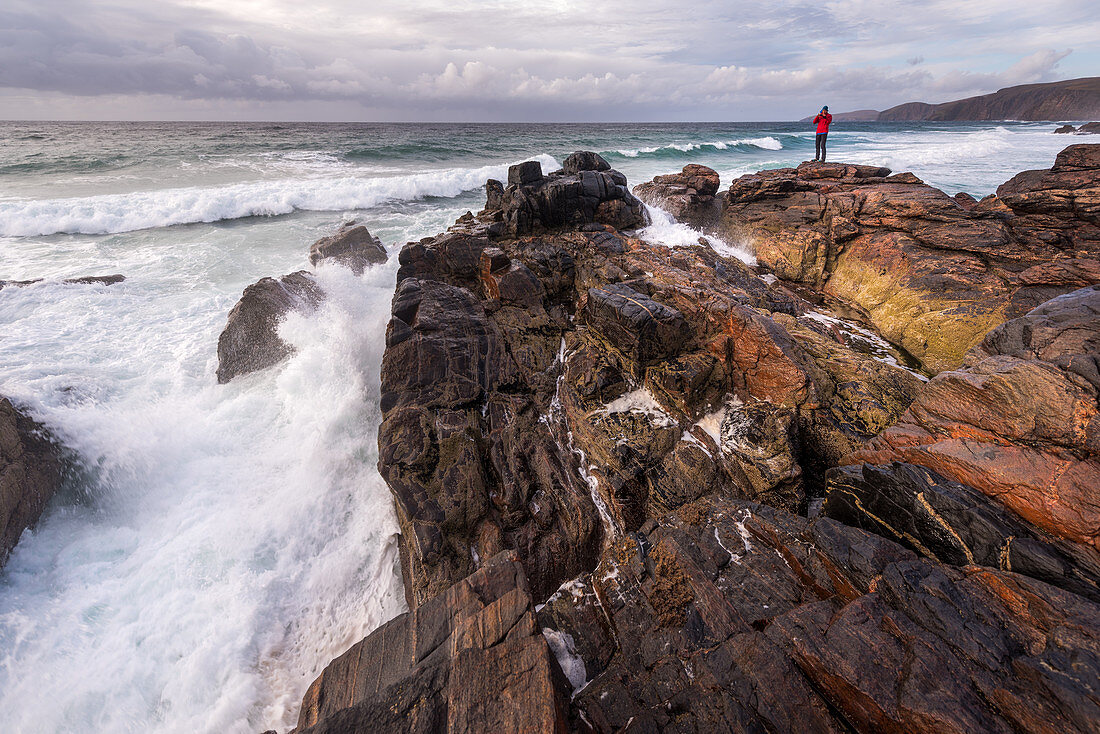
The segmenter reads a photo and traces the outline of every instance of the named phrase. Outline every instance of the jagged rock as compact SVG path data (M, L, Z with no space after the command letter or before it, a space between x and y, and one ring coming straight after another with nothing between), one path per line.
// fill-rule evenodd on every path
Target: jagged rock
M599 288L592 288L588 291L585 312L586 323L624 356L636 376L640 376L651 363L676 354L685 341L691 336L681 312L655 301L623 284L612 284Z
M6 398L0 397L0 569L24 531L35 524L49 501L60 486L62 479L62 464L58 447L43 427L20 411Z
M679 215L692 225L716 230L725 240L750 240L758 260L782 279L804 284L864 311L878 332L916 358L932 373L959 366L966 351L994 326L1021 315L1053 296L1100 280L1100 157L1093 146L1075 146L1063 150L1050 171L1021 173L998 189L998 196L974 204L951 197L908 174L889 175L889 169L836 163L805 165L750 174L735 180L722 198L720 220L686 206Z
M388 622L330 663L305 693L295 734L354 734L531 731L563 734L568 731L562 674L545 638L536 626L531 599L523 573L513 554L501 554L488 560L482 568L434 598Z
M362 274L366 267L372 264L384 263L388 257L387 253L380 240L372 235L365 226L350 224L346 224L335 234L318 240L311 246L309 255L310 263L315 266L322 261L331 260L346 266L358 275Z
M625 176L611 168L603 158L592 152L577 152L568 157L562 170L544 177L538 161L530 161L512 166L509 170L507 187L499 193L494 183L487 184L487 204L483 213L500 221L511 236L573 228L588 223L604 223L619 229L630 229L643 226L646 222L644 207L627 189Z
M60 282L67 284L99 284L107 286L113 285L122 282L126 280L125 276L117 274L102 276L86 276L64 279ZM0 280L0 290L6 286L21 287L43 282L43 278L21 281L9 280Z
M844 523L877 533L930 558L958 566L976 564L1016 572L1073 592L1100 603L1100 556L1078 546L1046 535L973 488L944 478L926 468L896 462L885 466L858 465L833 468L828 473L828 493L824 508L825 514Z
M1023 731L1092 731L1100 722L1100 657L1095 653L1100 632L1100 606L1072 594L1013 573L974 567L964 572L923 559L885 539L826 519L811 521L752 503L707 498L616 542L593 571L567 583L540 609L539 624L546 634L569 640L569 663L585 682L572 692L572 704L595 731L897 731L920 732Z
M1063 125L1055 129L1053 133L1059 134L1063 134L1072 133L1076 132L1076 128L1072 125Z
M1044 532L1100 550L1100 407L1100 286L1092 286L1055 298L1022 317L1002 324L969 352L962 370L942 373L925 386L907 412L865 448L843 459L845 464L882 464L897 461L920 465L992 497Z
M303 270L278 278L265 277L245 289L241 298L229 314L226 326L219 338L217 379L222 385L237 376L270 367L292 354L293 349L278 336L278 325L290 311L313 308L324 298L323 292L310 274Z
M665 209L675 218L682 221L691 221L695 226L707 230L712 228L721 214L721 203L716 196L720 183L719 174L708 167L696 164L688 164L677 174L658 176L651 181L637 185L634 189L634 194L647 203Z

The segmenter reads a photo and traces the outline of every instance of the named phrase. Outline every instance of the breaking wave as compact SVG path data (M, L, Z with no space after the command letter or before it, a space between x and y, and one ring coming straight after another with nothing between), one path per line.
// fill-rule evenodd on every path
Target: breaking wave
M457 168L387 177L299 178L249 182L216 187L194 187L60 199L38 200L15 199L0 202L0 236L33 236L63 233L108 234L184 224L287 214L300 210L337 211L369 208L387 201L410 201L432 197L454 197L482 186L488 178L505 179L509 163L473 168ZM557 169L560 163L546 154L535 157L546 171Z
M622 149L605 152L605 155L615 155L630 158L649 156L659 157L676 155L697 150L757 149L762 150L780 150L784 147L782 142L773 136L765 136L724 141L676 143L671 143L661 146L632 149Z

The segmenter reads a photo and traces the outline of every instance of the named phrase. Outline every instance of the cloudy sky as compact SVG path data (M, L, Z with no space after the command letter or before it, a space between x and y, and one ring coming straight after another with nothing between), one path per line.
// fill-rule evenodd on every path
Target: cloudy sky
M1100 75L1100 19L1095 0L837 0L750 2L699 0L404 0L2 0L0 7L0 119L169 119L455 121L779 120L800 118L827 103L834 110L884 108L906 101L945 101L1016 84Z

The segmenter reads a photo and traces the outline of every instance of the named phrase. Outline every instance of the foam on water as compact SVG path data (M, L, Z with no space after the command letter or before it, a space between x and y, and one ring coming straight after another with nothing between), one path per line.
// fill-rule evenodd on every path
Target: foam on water
M756 265L756 259L747 243L731 244L714 235L707 234L677 221L667 212L657 207L645 205L651 219L651 224L639 232L639 237L648 242L664 245L668 247L688 247L698 245L700 238L705 238L719 254L729 257L734 257L750 265Z
M211 188L195 187L61 199L33 200L0 200L0 236L30 236L60 233L104 234L183 224L286 214L299 210L334 211L368 208L387 201L407 201L431 197L453 197L484 185L488 178L505 179L509 163L468 169L450 169L390 177L333 177L249 182ZM559 164L549 155L535 156L546 171L558 168Z
M635 158L646 155L677 151L682 153L707 149L722 151L737 147L747 147L765 150L781 150L784 146L779 140L771 136L758 137L721 141L670 143L664 145L633 149L618 149L607 153L616 153L621 156L629 158Z
M323 268L318 277L330 297L316 315L288 318L281 332L299 351L285 366L216 386L212 378L212 340L225 317L224 299L208 297L172 316L178 300L151 293L131 281L110 288L46 285L6 291L1 312L19 333L59 346L60 365L37 364L18 343L10 351L18 380L1 384L3 392L25 399L88 465L92 477L21 541L0 578L0 705L8 732L248 732L293 726L303 689L326 662L403 607L390 494L375 469L378 372L396 262L357 278L341 267Z

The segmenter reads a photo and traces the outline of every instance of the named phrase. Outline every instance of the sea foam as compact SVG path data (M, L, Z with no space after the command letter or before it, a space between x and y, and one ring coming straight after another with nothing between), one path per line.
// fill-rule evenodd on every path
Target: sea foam
M488 178L505 179L509 163L472 168L455 168L390 177L343 176L336 178L298 178L249 182L216 187L194 187L61 199L35 200L19 199L0 201L0 236L32 236L62 233L101 234L117 233L174 225L287 214L297 210L338 211L368 208L387 201L410 201L431 197L453 197L482 186ZM553 157L544 154L535 157L547 172L560 165Z

